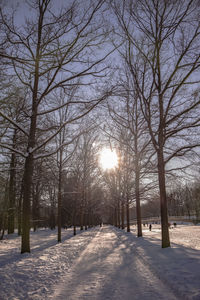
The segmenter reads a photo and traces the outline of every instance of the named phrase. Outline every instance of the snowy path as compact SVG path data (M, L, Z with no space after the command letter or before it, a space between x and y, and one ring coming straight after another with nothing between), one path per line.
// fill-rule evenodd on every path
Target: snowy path
M171 248L161 249L161 234L159 226L154 225L151 233L147 228L143 228L144 238L136 238L136 226L131 227L131 234L111 226L95 227L85 231L77 231L77 235L73 236L73 229L62 230L62 243L57 244L57 230L52 231L48 229L41 229L36 232L31 232L31 253L20 255L20 238L15 234L7 236L0 243L0 300L94 300L138 300L171 300L175 299L184 300L200 300L200 226L179 226L170 230Z
M144 300L159 299L159 300L166 299L171 300L178 299L170 288L153 273L150 267L139 253L136 246L136 240L131 243L118 233L119 232L110 226L102 228L90 242L69 272L63 279L63 283L56 287L56 292L52 295L52 299L59 300L82 300L86 299L99 300L106 300L110 299L117 300L123 299L124 300L140 299Z

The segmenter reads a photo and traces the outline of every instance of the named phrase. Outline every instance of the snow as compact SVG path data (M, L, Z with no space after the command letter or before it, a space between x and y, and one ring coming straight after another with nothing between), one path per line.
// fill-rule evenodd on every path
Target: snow
M32 253L20 255L20 238L15 234L7 236L0 243L0 300L20 300L24 299L37 300L49 299L66 300L90 299L95 300L119 299L127 300L138 299L145 300L166 299L170 300L177 299L200 299L200 226L177 225L177 228L170 229L171 248L162 249L160 238L160 225L153 225L150 232L147 227L143 227L143 238L136 238L136 227L132 225L130 234L111 226L96 227L83 232L78 231L77 236L73 236L72 229L62 230L62 243L56 244L56 231L44 229L31 233L31 245Z

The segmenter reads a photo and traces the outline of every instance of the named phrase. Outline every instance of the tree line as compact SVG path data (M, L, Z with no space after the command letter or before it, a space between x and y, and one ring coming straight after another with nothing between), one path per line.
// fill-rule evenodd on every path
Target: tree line
M142 236L141 215L141 201L150 199L155 191L159 192L162 230L162 248L170 246L168 223L168 208L169 202L167 194L168 177L183 175L194 163L198 164L199 138L199 107L200 29L198 1L135 0L95 0L82 2L74 0L56 8L53 0L35 0L31 4L27 1L18 10L29 12L22 20L17 17L17 11L5 5L1 9L1 84L0 116L1 176L1 228L4 222L10 234L14 231L14 221L17 217L18 231L22 236L21 253L30 252L30 227L40 221L40 213L46 209L52 227L58 225L58 242L61 242L61 227L65 225L63 220L74 227L74 233L77 224L83 228L102 221L102 216L106 215L113 224L125 227L125 218L129 230L129 205L136 205L138 237ZM102 172L98 165L98 152L103 143L117 149L119 160L118 168L110 172Z

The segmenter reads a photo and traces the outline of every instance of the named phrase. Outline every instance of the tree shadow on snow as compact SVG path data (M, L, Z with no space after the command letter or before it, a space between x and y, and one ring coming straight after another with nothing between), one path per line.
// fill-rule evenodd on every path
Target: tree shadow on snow
M200 299L200 287L199 283L200 275L200 251L187 247L173 243L171 248L161 248L161 244L157 238L151 237L136 237L134 233L127 233L120 229L113 227L112 230L116 233L118 240L116 247L120 247L120 254L122 258L122 262L110 280L112 281L118 279L119 275L123 278L127 277L129 281L131 271L132 275L137 277L138 283L145 278L142 273L146 269L142 266L146 266L153 276L156 276L164 285L169 287L178 298L185 299L186 295L191 299ZM108 289L109 283L103 288Z

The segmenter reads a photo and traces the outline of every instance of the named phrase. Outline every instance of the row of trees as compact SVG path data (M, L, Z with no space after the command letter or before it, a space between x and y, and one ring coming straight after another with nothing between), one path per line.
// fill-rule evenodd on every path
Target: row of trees
M30 242L29 238L31 198L33 177L35 161L55 153L59 155L58 194L58 239L60 242L61 190L61 179L64 160L63 154L65 146L70 144L77 136L75 127L71 129L66 139L65 131L69 129L70 125L76 126L76 122L87 114L108 95L107 91L103 90L90 96L90 90L79 89L83 86L89 86L93 80L93 85L97 83L97 78L105 75L106 67L102 64L113 49L106 51L99 51L108 41L101 21L100 25L99 15L104 9L104 1L87 1L84 6L77 1L70 2L64 7L55 7L53 1L47 0L41 0L29 5L30 13L28 17L21 22L16 20L14 12L8 14L5 7L5 11L1 10L1 63L5 70L5 80L10 88L10 81L15 79L23 91L24 115L23 124L15 116L11 116L2 108L1 117L9 123L9 136L17 129L23 140L22 149L15 145L11 145L4 135L1 145L14 153L21 155L24 167L22 182L22 242L21 253L30 252ZM1 100L7 103L10 98L8 92L2 87L5 97ZM12 95L16 96L11 89Z
M59 151L53 155L44 158L38 159L34 166L33 179L31 187L31 225L35 231L40 226L48 226L53 229L56 226L59 219L58 234L58 241L61 242L61 226L64 227L74 225L79 225L82 230L84 226L100 224L102 215L101 210L103 198L103 192L99 182L100 170L98 164L98 158L95 154L97 150L98 145L95 146L94 142L97 138L97 128L87 128L83 134L83 130L77 127L77 132L80 130L82 134L75 140L73 145L63 148L62 159L61 161ZM22 190L22 182L21 171L17 169L18 161L18 156L16 159L14 182L11 178L11 168L6 168L6 161L3 162L5 168L1 183L1 220L2 222L1 229L8 229L8 233L12 233L18 224L18 234L21 235L21 216L22 208L21 204ZM14 195L10 193L9 188L11 184Z
M197 180L193 182L184 186L178 186L169 192L168 192L169 214L169 215L182 216L187 216L193 220L195 222L199 222L200 220L200 191L199 180Z
M22 237L21 253L30 252L30 244L29 235L31 218L39 219L38 213L41 200L51 206L52 217L57 205L58 242L61 241L62 216L66 210L71 224L91 224L93 218L95 223L100 220L105 207L105 196L108 201L109 218L125 227L125 212L129 231L129 208L135 200L136 205L138 236L142 236L141 215L141 200L150 198L151 192L159 187L162 230L162 247L170 247L168 226L167 187L166 180L168 175L179 169L186 169L191 162L190 154L195 151L198 155L199 139L198 129L200 124L199 113L200 98L198 85L199 81L200 55L199 50L200 37L199 6L197 0L184 1L148 0L115 0L111 1L101 0L85 1L83 6L80 1L74 0L56 8L53 0L36 0L31 5L25 2L25 7L19 7L20 12L29 10L29 14L23 21L6 6L1 11L1 80L0 135L1 139L2 177L1 201L8 209L8 232L14 232L14 207L18 208L18 224ZM97 159L94 154L98 152L100 137L98 129L105 135L106 142L117 149L119 158L119 165L116 170L102 175L97 165ZM108 16L112 15L112 21L108 21ZM4 220L4 208L2 210L2 220Z

